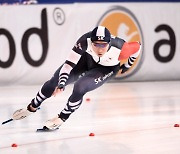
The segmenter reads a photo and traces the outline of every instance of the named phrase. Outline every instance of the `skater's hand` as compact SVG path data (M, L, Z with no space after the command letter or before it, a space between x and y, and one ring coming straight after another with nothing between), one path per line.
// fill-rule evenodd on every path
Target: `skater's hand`
M120 70L122 70L121 73L122 74L128 71L129 68L126 67L125 64L123 64L120 66Z
M61 90L62 91L64 91L65 87L65 84L60 84L62 83L58 84L57 88Z
M64 89L60 89L57 87L56 87L52 95L55 97L55 96L63 91L64 91Z

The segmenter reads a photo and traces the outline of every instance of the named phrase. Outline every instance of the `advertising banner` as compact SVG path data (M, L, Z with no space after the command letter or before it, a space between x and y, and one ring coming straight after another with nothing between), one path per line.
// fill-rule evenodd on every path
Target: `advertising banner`
M180 80L180 69L178 63L180 59L180 45L178 41L180 40L180 20L180 3L94 3L76 3L74 4L42 5L12 6L1 6L0 13L0 85L15 84L40 84L49 79L55 71L65 60L79 37L85 33L92 30L95 26L100 25L106 26L110 30L112 34L121 38L129 42L134 41L140 41L142 45L142 51L136 62L130 70L125 75L118 74L115 80L122 81L172 80ZM125 62L122 60L121 64Z

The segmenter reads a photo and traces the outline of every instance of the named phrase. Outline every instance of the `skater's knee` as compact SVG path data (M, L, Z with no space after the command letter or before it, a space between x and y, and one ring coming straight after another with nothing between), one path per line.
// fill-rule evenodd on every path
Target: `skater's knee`
M84 95L87 91L87 87L85 85L76 83L74 85L73 93L76 93L78 95L79 94L80 95Z

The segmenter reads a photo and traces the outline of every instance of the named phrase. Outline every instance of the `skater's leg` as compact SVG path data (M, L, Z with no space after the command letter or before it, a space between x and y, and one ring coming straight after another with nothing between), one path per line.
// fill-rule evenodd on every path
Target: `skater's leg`
M20 109L14 112L13 117L13 119L18 120L22 119L26 117L31 114L31 113L36 112L36 111L43 101L50 97L51 97L51 96L54 91L54 90L58 83L59 73L59 72L61 68L62 67L58 68L56 72L54 74L52 78L43 84L43 85L38 92L35 98L33 98L31 102L27 107L26 109Z
M59 77L59 73L62 67L62 65L54 74L52 78L46 82L45 83L38 92L35 98L33 99L32 100L31 105L34 109L35 108L39 107L44 100L52 96L53 93L58 84ZM86 72L87 68L87 64L85 63L87 63L86 59L87 54L84 54L78 63L73 69L69 75L69 77L66 84L67 85L77 80L82 73L85 72Z
M44 84L38 92L35 98L33 98L31 102L27 107L26 109L20 109L14 112L13 117L13 119L18 120L22 119L30 115L31 113L36 112L36 111L43 101L51 96L54 90L57 85L58 81L58 73L61 67L54 73L54 76L48 81Z
M67 120L71 114L72 113L79 108L82 102L83 98L84 95L88 92L98 88L99 87L103 85L106 81L110 79L114 76L115 76L117 72L119 67L117 67L117 69L108 68L104 67L100 67L91 70L87 72L85 76L81 77L74 85L73 91L70 97L69 98L67 103L65 107L62 111L59 116L63 121Z
M62 67L62 66L57 69L57 70L54 74L52 78L43 84L43 85L38 92L35 98L33 98L31 102L27 107L26 109L20 109L14 112L13 117L17 120L24 118L31 114L31 113L36 112L36 111L43 101L52 96L53 93L58 84L59 77L59 73ZM85 64L85 58L82 58L71 72L67 81L66 85L67 85L77 80L81 74L87 70L87 68ZM59 121L59 117L58 120L56 117L57 120L54 121Z
M58 83L59 73L59 72L61 68L61 66L54 74L52 78L44 83L43 85L38 92L35 98L32 99L31 104L32 107L35 108L39 107L43 101L52 96L53 93Z

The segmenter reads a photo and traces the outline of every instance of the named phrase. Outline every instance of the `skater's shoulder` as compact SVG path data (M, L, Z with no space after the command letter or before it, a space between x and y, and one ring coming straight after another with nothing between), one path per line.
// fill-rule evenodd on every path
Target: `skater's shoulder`
M112 35L111 38L111 46L121 49L123 45L126 41L123 39Z
M80 37L77 42L80 42L78 43L83 42L87 41L87 39L89 39L91 35L91 32L88 32L86 33L81 36Z

